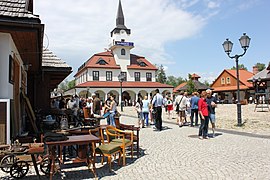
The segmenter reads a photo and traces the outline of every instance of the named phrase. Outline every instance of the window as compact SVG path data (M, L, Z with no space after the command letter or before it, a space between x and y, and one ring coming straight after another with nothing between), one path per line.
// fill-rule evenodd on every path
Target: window
M106 71L106 81L112 81L112 71Z
M146 81L150 81L151 83L152 79L152 73L146 73Z
M140 72L136 72L134 73L135 79L135 81L140 81Z
M230 77L227 77L226 80L227 84L230 84Z
M225 84L225 78L221 78L221 83L222 85Z
M121 55L125 55L126 54L125 49L121 49Z
M127 81L127 73L125 72L121 72L121 74L125 77L124 80L125 81Z
M139 66L143 67L147 66L145 62L139 60L138 62Z
M99 71L93 71L93 81L99 81Z
M105 59L100 58L99 58L96 64L103 65L109 64L104 60Z

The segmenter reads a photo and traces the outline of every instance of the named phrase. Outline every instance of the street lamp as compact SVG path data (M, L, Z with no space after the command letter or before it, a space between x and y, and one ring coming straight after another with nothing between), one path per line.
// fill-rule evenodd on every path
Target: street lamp
M118 79L120 83L120 89L121 87L120 91L120 95L121 99L120 97L121 112L123 112L123 107L122 98L123 100L122 95L122 84L125 78L125 75L121 73L118 75Z
M240 126L242 125L241 112L240 94L239 81L239 72L238 61L239 57L242 57L246 52L249 46L250 40L250 38L245 34L247 33L243 33L243 36L239 39L242 49L243 47L244 52L242 54L238 55L230 56L231 50L232 52L233 43L228 39L222 44L225 52L228 56L229 58L234 59L235 59L236 63L237 82L237 112L238 122L238 126Z

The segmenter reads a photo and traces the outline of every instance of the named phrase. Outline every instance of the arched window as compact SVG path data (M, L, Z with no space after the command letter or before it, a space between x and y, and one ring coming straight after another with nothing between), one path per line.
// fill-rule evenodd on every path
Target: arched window
M126 55L125 49L121 49L121 55Z

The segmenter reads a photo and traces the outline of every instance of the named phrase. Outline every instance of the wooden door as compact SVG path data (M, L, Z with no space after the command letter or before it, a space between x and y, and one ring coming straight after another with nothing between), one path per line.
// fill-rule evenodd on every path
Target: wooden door
M16 135L19 135L21 127L20 107L20 65L17 59L15 57L14 62L14 79L13 94L14 106L13 110L14 114L14 126L13 137L16 137Z

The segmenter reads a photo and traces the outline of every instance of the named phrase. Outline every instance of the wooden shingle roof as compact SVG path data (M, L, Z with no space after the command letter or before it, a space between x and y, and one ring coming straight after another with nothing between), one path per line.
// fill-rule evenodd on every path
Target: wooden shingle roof
M9 17L29 18L34 19L39 19L39 17L38 15L34 15L31 11L28 11L29 5L30 0L0 0L0 16Z
M70 68L70 67L66 62L59 58L54 54L53 53L53 52L48 49L43 49L42 60L42 67L55 67Z

